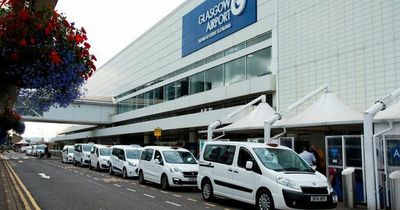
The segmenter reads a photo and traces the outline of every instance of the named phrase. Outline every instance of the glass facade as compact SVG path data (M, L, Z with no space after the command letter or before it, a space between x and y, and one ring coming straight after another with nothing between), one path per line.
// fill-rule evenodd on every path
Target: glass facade
M266 75L271 73L271 47L263 49L214 67L160 87L122 101L118 102L116 112L118 114L145 107L171 100L184 96L198 93L229 85L234 83L261 76ZM163 81L166 79L174 77L191 69L198 67L216 60L271 38L271 33L262 34L247 41L239 44L220 52L214 54L206 58L184 67L148 83L121 94L117 97L122 97Z
M202 72L198 73L189 77L190 83L190 94L194 94L205 91L204 90L204 78L205 72Z
M149 82L146 84L135 88L125 92L117 96L116 95L116 99L120 98L140 90L152 85L156 84L165 80L171 78L187 71L198 67L216 60L223 57L231 54L246 48L264 41L270 39L272 35L272 34L269 30L269 32L259 35L245 42L240 43L232 47L220 52L218 52L208 57L186 66L179 69L166 75Z
M247 71L247 79L251 79L250 78L262 76L271 73L271 48L266 48L264 49L247 55L246 69Z
M227 63L224 65L224 69L225 85L233 84L234 83L245 80L246 78L246 72L245 57L241 57L241 58L236 59Z

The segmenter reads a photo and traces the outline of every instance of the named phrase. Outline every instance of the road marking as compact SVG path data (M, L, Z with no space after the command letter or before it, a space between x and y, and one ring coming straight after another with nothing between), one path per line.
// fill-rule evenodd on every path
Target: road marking
M79 173L82 175L84 175L84 173Z
M190 198L185 198L190 201L197 202L197 200Z
M50 176L47 176L43 173L38 173L39 176L41 176L41 178L50 179Z
M173 196L181 198L179 197L183 197L182 196L177 194L172 194Z
M165 201L166 203L171 204L175 206L181 207L180 206L182 205L168 201Z
M205 205L213 207L215 207L217 206L209 203L204 203Z
M136 190L128 188L125 189L132 192L136 192Z
M142 187L142 188L146 188L146 186L142 185L138 185Z
M130 184L137 185L136 183L132 183Z
M92 176L89 175L85 175L90 178Z
M168 192L164 191L159 191L165 194L168 194Z
M116 184L112 184L117 187L121 187L121 185Z
M154 198L156 197L148 194L143 194L144 196L152 198Z
M76 173L78 173L78 171L73 171Z
M23 161L18 161L19 163L23 163Z
M14 176L17 181L21 187L22 189L28 197L28 198L33 206L34 209L37 210L41 210L41 209L38 205L35 200L32 196L31 194L27 189L18 176L12 168L8 163L7 161L5 162L6 168L8 164L9 170Z
M223 209L226 210L230 210L232 209L226 208Z
M96 180L98 180L98 178L93 178Z
M156 191L156 189L152 187L148 188L154 191Z

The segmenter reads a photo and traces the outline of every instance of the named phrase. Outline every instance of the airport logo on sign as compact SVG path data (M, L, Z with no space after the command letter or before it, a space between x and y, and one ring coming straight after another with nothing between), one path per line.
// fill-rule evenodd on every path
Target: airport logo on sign
M245 27L255 22L256 22L256 0L208 0L194 9L183 17L182 42L182 55L183 57L208 45Z

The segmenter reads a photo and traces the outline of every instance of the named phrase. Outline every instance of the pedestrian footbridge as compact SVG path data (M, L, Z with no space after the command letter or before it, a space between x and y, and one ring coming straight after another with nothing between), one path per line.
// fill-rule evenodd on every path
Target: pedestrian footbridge
M33 110L29 110L23 106L17 106L18 113L21 113L23 120L29 122L36 122L59 123L75 124L90 125L95 125L110 124L110 116L114 114L114 105L111 97L87 97L77 100L65 108L56 108L52 107L49 111L41 113L36 112Z

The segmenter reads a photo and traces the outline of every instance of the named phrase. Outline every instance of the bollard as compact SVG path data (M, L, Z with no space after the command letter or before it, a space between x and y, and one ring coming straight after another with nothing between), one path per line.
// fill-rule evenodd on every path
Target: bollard
M400 169L389 174L390 191L391 203L391 209L395 210L400 209Z
M347 168L342 171L342 183L343 201L344 207L349 208L354 208L355 206L355 168L351 167Z

